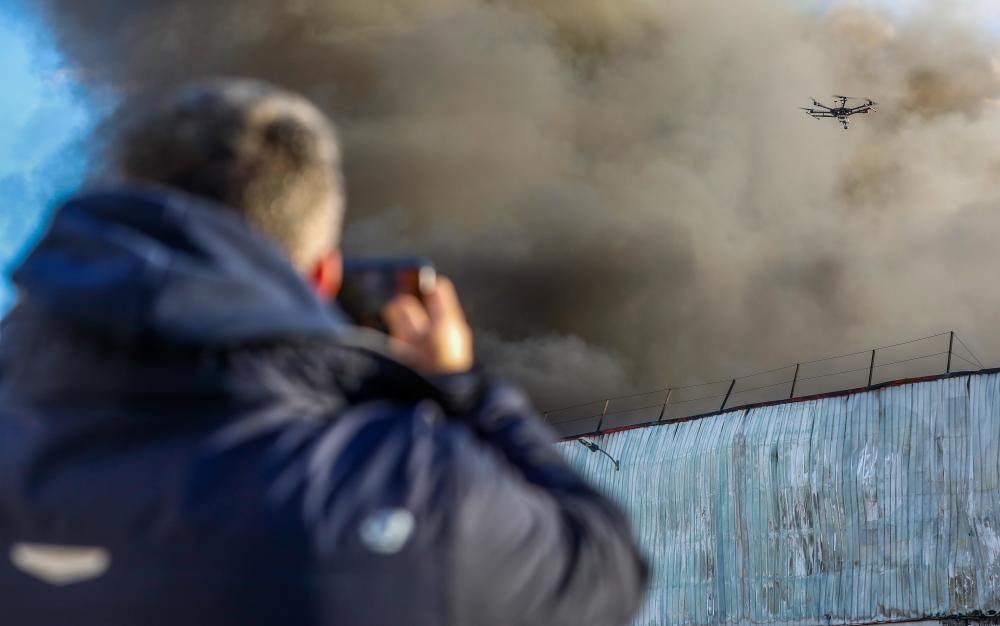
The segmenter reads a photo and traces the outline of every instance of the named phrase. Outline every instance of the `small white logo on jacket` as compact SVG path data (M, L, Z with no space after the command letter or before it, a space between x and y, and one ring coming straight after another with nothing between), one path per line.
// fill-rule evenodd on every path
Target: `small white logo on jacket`
M111 556L107 550L101 547L54 545L46 544L18 543L11 546L9 557L12 564L19 570L37 579L55 586L62 586L94 579L104 574L110 568Z
M403 548L412 534L415 524L415 518L410 511L400 508L388 508L378 510L369 516L360 526L360 537L365 546L374 552L381 554L395 554Z

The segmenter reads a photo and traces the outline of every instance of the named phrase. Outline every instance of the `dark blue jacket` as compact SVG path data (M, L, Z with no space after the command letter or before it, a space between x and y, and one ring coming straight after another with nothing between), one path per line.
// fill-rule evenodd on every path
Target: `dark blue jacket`
M553 446L553 438L517 390L485 383L474 373L430 382L384 355L377 344L336 319L278 252L225 209L153 188L81 195L59 209L47 234L13 276L20 295L0 334L0 625L270 625L581 626L625 623L640 601L647 573L623 514L563 463Z

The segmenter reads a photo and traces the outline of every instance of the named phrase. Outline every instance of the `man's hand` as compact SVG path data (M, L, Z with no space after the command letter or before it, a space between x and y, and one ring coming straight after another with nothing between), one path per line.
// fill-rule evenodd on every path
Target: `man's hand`
M393 344L401 359L426 375L461 373L470 369L473 364L472 335L453 285L448 279L439 276L433 290L424 296L424 302L409 294L397 296L384 307L383 313Z

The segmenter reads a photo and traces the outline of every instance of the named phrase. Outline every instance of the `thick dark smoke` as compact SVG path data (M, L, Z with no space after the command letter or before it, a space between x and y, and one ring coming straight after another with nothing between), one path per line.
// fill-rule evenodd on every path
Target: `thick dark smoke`
M250 74L309 93L338 120L345 143L350 206L347 251L428 253L460 284L485 362L525 383L543 405L754 370L955 327L994 363L1000 356L1000 291L989 286L1000 264L1000 106L1000 83L992 40L946 15L948 3L900 24L857 9L811 16L781 0L704 1L700 0L212 0L37 0L84 84L133 96L207 74ZM835 122L813 120L795 108L835 92L879 98L882 112L856 121L846 134Z

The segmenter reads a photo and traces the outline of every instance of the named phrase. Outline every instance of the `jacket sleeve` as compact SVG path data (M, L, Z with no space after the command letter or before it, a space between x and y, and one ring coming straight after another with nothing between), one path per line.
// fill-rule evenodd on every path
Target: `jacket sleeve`
M555 435L536 418L520 392L498 387L485 391L476 409L460 418L469 440L453 448L455 501L450 559L453 616L456 624L498 623L539 626L615 626L627 623L641 604L649 570L634 541L630 524L617 506L593 488L564 462L554 445Z

